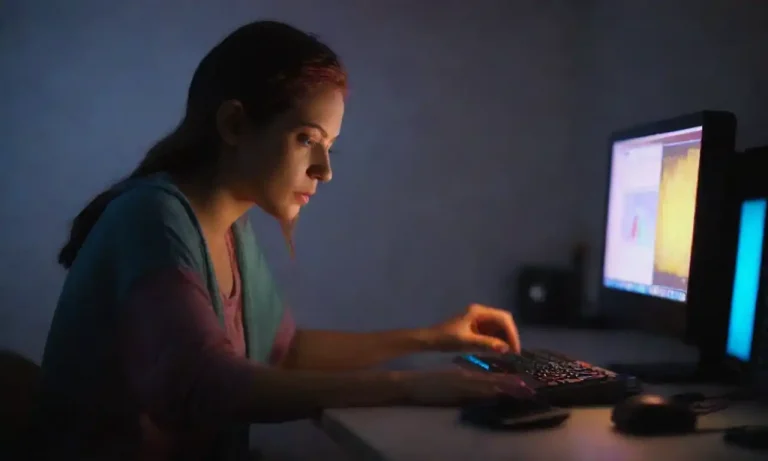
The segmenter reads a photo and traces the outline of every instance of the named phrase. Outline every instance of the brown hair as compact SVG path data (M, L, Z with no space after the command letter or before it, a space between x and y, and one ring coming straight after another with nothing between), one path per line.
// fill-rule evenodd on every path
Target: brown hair
M237 100L242 103L250 119L256 124L263 125L290 108L296 100L318 85L331 85L346 90L346 74L338 57L330 48L314 37L286 24L272 21L258 21L244 25L229 35L209 52L198 65L189 88L184 118L174 130L151 148L135 170L120 182L161 172L177 174L200 171L216 162L217 147L220 141L215 122L216 112L223 101ZM117 193L113 186L95 197L73 220L69 239L60 251L57 261L65 268L70 268L90 231ZM288 233L289 245L293 246Z

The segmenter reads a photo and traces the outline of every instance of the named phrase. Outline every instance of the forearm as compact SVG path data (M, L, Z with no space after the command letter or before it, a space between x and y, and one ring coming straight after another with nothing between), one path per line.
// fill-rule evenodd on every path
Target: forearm
M207 367L193 386L189 401L193 419L205 424L216 420L249 423L277 422L317 416L322 409L334 408L400 405L409 403L409 394L403 380L404 373L376 371L341 373L289 370L257 366L248 360L230 357L221 357Z
M412 403L402 378L403 374L398 372L376 371L364 371L344 373L334 373L307 371L272 369L263 369L254 373L252 399L248 404L249 414L243 415L248 422L277 422L318 416L323 409L404 405Z
M282 364L284 368L302 370L345 371L361 369L377 365L397 357L431 349L433 343L428 330L396 330L366 333L360 333L314 330L301 330L297 331L286 359Z
M244 357L237 356L229 339L225 336L211 307L206 288L196 277L179 270L156 274L137 290L122 311L120 326L120 345L127 385L137 400L142 412L148 414L155 423L163 427L216 427L234 422L261 422L300 418L315 414L322 408L397 404L406 401L400 374L379 372L329 375L324 373L291 371L264 367Z

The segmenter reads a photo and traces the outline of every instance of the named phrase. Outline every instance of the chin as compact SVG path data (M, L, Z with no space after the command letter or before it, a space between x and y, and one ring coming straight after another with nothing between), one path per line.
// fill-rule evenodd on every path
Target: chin
M301 207L297 205L291 205L279 210L279 212L276 217L279 221L284 222L292 222L298 217Z
M299 214L301 207L300 205L287 202L272 201L259 205L261 209L277 220L282 223L293 221Z

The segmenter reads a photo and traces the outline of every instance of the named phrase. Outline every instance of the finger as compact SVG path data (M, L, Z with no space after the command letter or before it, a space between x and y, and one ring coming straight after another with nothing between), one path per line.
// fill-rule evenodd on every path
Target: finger
M522 398L530 397L536 394L535 390L516 374L496 373L478 372L474 371L462 370L461 373L464 378L479 382L484 382L492 388L497 393Z
M480 349L489 350L502 354L510 352L510 345L506 342L498 338L490 336L478 334L470 334L464 341L469 345Z
M502 379L497 382L496 387L498 390L504 394L520 398L530 397L536 394L535 390L529 386L522 380L515 375L501 374Z
M516 386L496 386L495 391L502 396L507 396L522 399L532 398L536 394L534 390L528 387Z
M495 309L491 309L497 317L501 325L500 325L504 330L512 352L518 354L521 352L521 345L518 331L512 316L509 312Z
M518 330L514 321L512 315L507 312L503 312L502 318L503 320L503 326L506 332L512 351L518 355L521 351L521 343Z
M513 353L519 354L521 350L521 344L518 331L512 316L509 312L484 306L477 305L473 305L470 311L477 319L489 320L496 324L503 329L508 342L509 348Z

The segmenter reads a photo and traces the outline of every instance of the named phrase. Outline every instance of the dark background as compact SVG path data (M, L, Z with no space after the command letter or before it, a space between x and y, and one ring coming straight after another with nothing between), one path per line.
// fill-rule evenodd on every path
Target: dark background
M472 300L515 309L509 298L509 275L519 263L564 264L574 243L585 242L592 247L589 293L596 292L606 176L608 132L628 125L702 109L727 109L739 115L739 148L768 143L768 2L755 0L516 0L437 1L379 0L188 1L7 0L0 3L0 317L0 348L11 347L38 361L64 274L54 261L70 220L89 198L133 168L148 147L179 121L189 80L202 55L236 26L255 19L280 19L316 33L338 51L350 70L352 91L334 165L334 179L303 213L297 234L297 260L290 261L276 225L257 211L251 215L271 261L302 326L366 329L422 325L442 319ZM308 450L311 444L290 443L291 450Z

